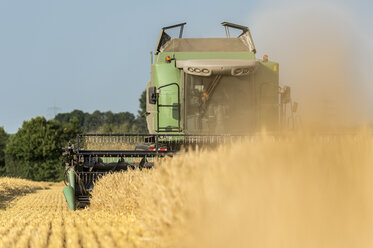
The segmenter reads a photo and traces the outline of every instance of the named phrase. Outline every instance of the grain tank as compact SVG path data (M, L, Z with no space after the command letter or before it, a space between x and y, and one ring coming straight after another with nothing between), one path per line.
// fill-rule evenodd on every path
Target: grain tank
M149 133L216 134L247 134L256 132L263 128L273 131L280 129L279 64L268 60L268 56L257 60L255 47L252 37L248 28L244 26L223 22L226 32L226 38L182 38L185 23L162 28L155 50L155 58L151 65L151 80L147 85L147 124ZM179 28L179 37L171 38L167 31ZM238 30L242 33L237 37L230 37L229 28Z

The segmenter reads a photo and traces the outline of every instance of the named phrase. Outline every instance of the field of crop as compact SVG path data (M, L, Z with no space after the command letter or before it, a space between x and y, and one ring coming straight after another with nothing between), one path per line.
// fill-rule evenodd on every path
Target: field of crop
M142 231L129 215L122 213L111 213L107 211L92 211L85 209L76 212L72 212L67 208L66 203L61 193L63 184L53 184L47 189L43 189L39 190L35 193L28 194L21 197L5 209L0 209L0 247L136 247L140 246L145 247Z
M214 151L199 151L178 156L158 163L154 169L140 171L136 170L108 175L100 180L95 187L89 208L71 212L67 207L62 194L62 184L34 185L37 189L25 192L4 203L0 210L0 247L278 247L373 247L373 138L371 132L363 131L353 135L334 135L328 136L298 135L280 139L265 136L227 147L221 147ZM0 178L0 194L5 184ZM12 179L6 179L8 184L12 184ZM26 182L30 187L34 182Z
M40 189L44 189L48 187L49 183L38 182L34 182L22 179L3 177L4 178L0 178L0 209L4 209L6 206L8 204L14 199L19 196L21 196L25 194L35 192L35 191Z

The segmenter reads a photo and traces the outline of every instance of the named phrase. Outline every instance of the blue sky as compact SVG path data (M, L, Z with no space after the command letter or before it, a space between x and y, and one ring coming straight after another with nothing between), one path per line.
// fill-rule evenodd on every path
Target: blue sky
M137 112L139 97L150 77L149 70L150 57L149 52L153 50L161 27L186 21L185 37L198 37L225 36L220 24L223 20L250 26L258 48L271 50L271 47L261 47L259 42L267 37L264 32L255 28L261 26L258 20L271 21L270 13L279 9L283 11L308 4L301 1L287 1L279 3L274 1L242 1L238 0L224 1L124 1L66 0L62 1L42 0L0 0L0 83L1 87L0 106L0 123L8 132L13 133L21 126L23 121L39 115L49 118L53 117L52 106L56 106L59 112L67 112L77 109L90 112L95 110L119 112L124 111ZM331 1L330 6L345 10L352 24L364 38L367 49L371 49L373 42L372 16L373 4L368 1ZM270 32L270 25L266 25L266 32ZM276 58L281 64L281 56Z

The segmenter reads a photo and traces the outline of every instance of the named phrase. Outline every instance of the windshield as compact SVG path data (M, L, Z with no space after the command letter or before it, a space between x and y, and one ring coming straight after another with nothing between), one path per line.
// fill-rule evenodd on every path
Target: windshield
M213 75L209 77L203 77L185 74L185 101L186 105L185 114L186 120L185 125L188 133L211 134L242 134L251 131L255 128L257 118L256 113L255 88L250 76L243 76L239 77L219 75Z

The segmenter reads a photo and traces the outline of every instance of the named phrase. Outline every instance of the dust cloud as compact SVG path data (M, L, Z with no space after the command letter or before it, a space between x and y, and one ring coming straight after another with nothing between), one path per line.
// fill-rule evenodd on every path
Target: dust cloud
M92 193L91 206L92 210L103 210L127 216L132 219L131 229L139 230L128 237L132 240L143 240L137 247L261 247L296 248L300 247L337 248L358 248L373 247L373 213L372 156L373 142L371 130L360 130L356 135L320 136L302 134L279 138L265 135L240 143L224 146L212 151L198 151L179 155L164 161L151 170L136 170L111 174L98 181Z
M243 142L224 146L211 151L198 151L179 155L164 161L151 170L142 171L138 170L109 175L101 179L94 188L90 207L95 210L105 209L130 216L141 234L141 240L148 243L138 247L278 247L358 248L373 247L373 211L372 156L373 148L372 129L356 129L352 133L340 133L336 135L299 132L276 137L266 134ZM369 121L371 108L367 83L372 76L360 67L361 61L355 56L363 53L356 42L358 36L347 12L324 3L308 7L294 7L283 10L265 11L256 15L254 23L250 22L255 43L260 55L268 54L271 59L280 63L280 77L282 84L292 86L294 99L300 103L300 110L304 123L311 126L354 126Z
M300 103L300 114L305 124L320 126L341 126L361 124L372 120L373 105L368 93L372 91L371 83L373 76L367 74L368 64L372 60L362 43L361 39L363 31L358 28L350 13L339 5L335 5L322 3L316 4L294 2L293 4L259 12L252 20L251 25L257 48L259 57L267 53L270 59L280 63L280 84L292 86L293 99Z

